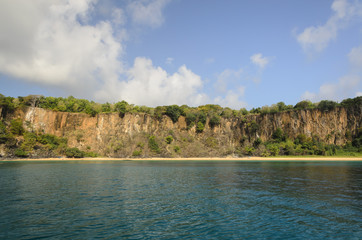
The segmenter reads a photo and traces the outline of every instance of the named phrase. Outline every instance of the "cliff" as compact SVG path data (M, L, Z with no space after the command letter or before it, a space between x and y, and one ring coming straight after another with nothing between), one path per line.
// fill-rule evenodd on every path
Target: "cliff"
M78 148L84 151L94 151L102 156L119 157L129 157L135 154L146 157L158 156L169 157L176 157L225 156L239 154L243 147L252 145L257 138L266 141L270 140L274 132L279 128L283 131L288 138L294 139L300 134L304 134L308 137L314 137L326 144L342 145L349 141L349 137L357 134L358 130L362 125L362 107L351 109L338 107L330 111L322 111L317 109L292 111L260 115L247 115L240 118L222 118L220 124L214 127L210 127L207 120L203 133L197 133L195 126L189 129L183 116L179 117L178 121L174 123L169 117L165 116L160 120L143 113L133 114L127 113L122 117L116 113L108 113L98 114L94 117L83 113L75 113L59 112L33 107L25 107L5 116L0 116L5 122L9 122L13 119L21 119L26 130L32 132L50 134L68 139L68 146ZM154 136L160 151L153 151L149 146L150 136ZM171 136L172 140L168 142L165 140L167 136Z

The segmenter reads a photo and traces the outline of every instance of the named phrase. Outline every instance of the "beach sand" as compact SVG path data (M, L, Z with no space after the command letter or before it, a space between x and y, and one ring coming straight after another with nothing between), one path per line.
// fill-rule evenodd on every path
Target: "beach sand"
M106 157L88 158L46 158L34 159L30 158L14 159L0 159L0 161L362 161L362 157L321 157L317 156L307 157L301 157L244 157L240 158L226 157L221 157L209 158L205 157L201 158L110 158Z

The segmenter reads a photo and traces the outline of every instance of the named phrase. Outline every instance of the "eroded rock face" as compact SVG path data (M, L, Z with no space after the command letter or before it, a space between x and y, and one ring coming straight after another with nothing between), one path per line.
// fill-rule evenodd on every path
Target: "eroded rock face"
M204 133L196 133L195 126L187 130L185 117L181 116L175 124L165 115L160 121L144 113L132 114L128 113L122 118L116 113L99 114L94 117L81 113L74 113L56 112L40 108L28 107L6 116L6 120L9 121L14 118L21 118L24 124L24 128L30 131L46 133L68 138L69 147L77 147L82 150L90 150L106 156L131 156L133 151L148 143L149 136L154 135L165 150L163 156L208 156L224 154L241 145L242 141L251 143L258 137L265 141L269 139L277 128L281 128L289 138L294 139L300 134L304 134L308 136L316 136L325 143L341 145L347 141L346 136L347 131L353 134L362 126L361 109L347 110L343 108L337 108L333 111L323 112L317 109L311 110L304 110L262 115L248 115L243 118L222 119L220 125L211 129L206 122ZM170 135L174 137L173 145L179 145L183 151L176 153L165 143L164 138ZM152 156L152 152L143 146L143 155ZM257 130L252 132L250 125L253 120Z

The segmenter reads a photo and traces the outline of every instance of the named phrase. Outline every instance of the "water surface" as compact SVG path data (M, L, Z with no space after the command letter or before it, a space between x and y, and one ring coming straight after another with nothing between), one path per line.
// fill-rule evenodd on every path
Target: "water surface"
M0 239L90 239L94 238L107 239L349 239L362 239L362 162L214 162L144 161L93 162L75 161L73 162L24 162L0 163Z

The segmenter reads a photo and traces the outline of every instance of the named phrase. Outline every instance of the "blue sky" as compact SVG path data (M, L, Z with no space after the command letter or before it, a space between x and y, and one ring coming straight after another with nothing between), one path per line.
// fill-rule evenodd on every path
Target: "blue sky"
M176 104L194 106L211 103L236 109L258 107L283 101L287 104L295 104L305 98L317 102L323 99L338 100L362 95L362 2L357 0L308 0L300 1L278 0L271 1L261 0L230 1L150 0L119 1L115 0L38 0L33 2L21 0L6 0L0 2L0 93L14 97L35 94L66 97L70 95L100 102L125 100L132 104L152 106Z

